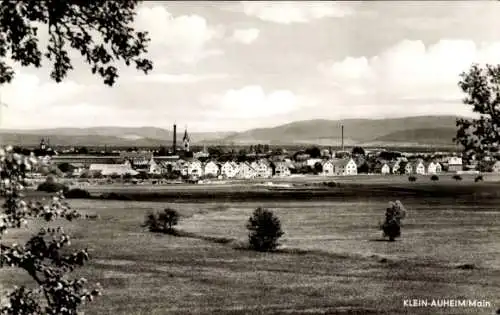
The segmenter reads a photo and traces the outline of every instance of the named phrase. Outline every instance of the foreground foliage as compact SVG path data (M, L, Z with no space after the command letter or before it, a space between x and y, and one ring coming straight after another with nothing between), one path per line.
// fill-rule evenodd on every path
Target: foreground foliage
M279 244L278 241L280 237L284 235L284 233L281 228L281 223L278 217L271 211L258 207L249 219L246 226L249 231L249 243L251 248L258 251L263 251L265 252L275 250Z
M469 105L474 113L479 114L479 118L473 119L461 118L457 120L457 133L455 138L455 142L463 146L465 157L469 159L475 156L476 160L481 160L486 156L496 153L500 144L500 108L498 105L500 102L500 65L487 65L484 67L474 64L468 71L461 74L461 79L458 84L461 89L466 95L463 101L466 105Z
M120 60L127 66L133 64L137 69L147 73L152 69L152 62L143 56L147 51L149 40L147 32L135 31L132 25L134 21L136 8L140 1L132 0L109 1L105 0L81 1L55 1L1 0L0 5L0 84L11 82L15 74L14 69L3 59L6 57L25 66L41 67L43 58L48 59L52 65L51 78L57 82L61 82L73 68L70 56L70 49L77 51L83 57L82 61L89 65L93 74L97 74L102 77L105 84L112 86L118 77L118 69L116 62ZM45 49L39 47L40 41L40 35L44 33L44 26L48 28L49 39Z
M85 278L72 280L68 278L67 274L85 263L89 258L88 250L81 250L70 253L62 250L70 245L70 237L60 228L46 228L41 230L23 245L15 244L6 244L3 237L9 229L20 228L27 225L29 219L41 218L45 221L51 221L57 218L62 218L70 221L79 218L80 214L69 206L61 192L57 194L46 204L32 201L28 202L24 200L22 183L25 177L25 172L31 169L37 161L33 156L29 158L12 152L12 148L0 149L0 171L1 183L0 190L5 199L0 224L0 267L16 267L22 269L28 273L34 281L35 285L30 288L23 286L16 288L7 296L7 304L0 306L0 314L76 314L80 305L98 295L99 289L89 290L85 288Z

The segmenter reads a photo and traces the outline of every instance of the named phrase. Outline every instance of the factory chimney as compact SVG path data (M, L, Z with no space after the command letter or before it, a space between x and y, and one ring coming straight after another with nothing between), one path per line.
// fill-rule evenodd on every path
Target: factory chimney
M172 152L174 156L176 153L176 147L177 149L176 144L176 125L174 122L173 129L173 137Z

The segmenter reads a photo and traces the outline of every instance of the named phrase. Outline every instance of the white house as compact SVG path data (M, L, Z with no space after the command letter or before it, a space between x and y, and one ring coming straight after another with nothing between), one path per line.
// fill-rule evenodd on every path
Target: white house
M189 174L189 163L186 161L181 159L176 162L176 166L175 169L179 171L180 171L181 175L186 176Z
M414 173L414 166L416 166L412 163L408 162L407 164L406 162L405 169L405 174L409 175L410 174Z
M401 165L401 161L398 160L398 161L391 162L391 164L389 166L392 172L392 174L399 174L400 169Z
M337 159L333 160L334 170L335 175L357 175L357 166L355 161L351 158L347 158L345 159Z
M433 161L427 165L427 173L430 174L438 174L442 172L442 168L440 163Z
M149 162L149 168L148 173L151 174L162 174L162 169L161 165L159 165L152 157L151 160Z
M413 170L416 174L423 175L426 173L426 169L425 165L422 160L418 160L414 162L413 166Z
M327 176L331 176L335 175L334 170L334 165L332 161L330 160L326 160L328 161L324 161L322 167L322 175Z
M283 162L277 162L275 166L275 176L281 177L290 176L291 174L290 168L289 168L287 163Z
M207 176L218 176L219 174L219 166L213 161L208 161L204 166L204 175Z
M256 170L257 174L257 177L264 178L268 178L272 176L272 169L268 162L264 160L261 160L257 162L254 162L250 165Z
M254 168L252 168L250 164L246 162L243 162L238 165L238 171L236 175L237 178L246 179L256 178L257 173Z
M234 178L238 172L238 166L234 162L230 162L228 161L223 164L221 168L221 175L227 178Z
M449 172L453 172L462 171L463 169L463 165L462 158L454 156L448 159L448 170Z
M192 160L194 161L190 161L187 166L187 174L191 176L201 176L203 175L203 171L202 164L199 160Z
M375 173L384 174L382 175L390 174L391 172L391 168L388 163L383 162L376 165L375 169Z

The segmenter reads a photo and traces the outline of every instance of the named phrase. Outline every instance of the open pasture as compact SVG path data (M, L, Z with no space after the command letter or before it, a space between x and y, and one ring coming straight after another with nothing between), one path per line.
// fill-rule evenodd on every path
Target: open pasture
M403 298L465 298L490 300L495 307L486 309L440 308L438 314L493 314L500 304L500 255L499 200L459 201L452 199L423 199L402 199L410 213L404 225L402 239L394 243L381 241L381 233L377 228L389 200L298 201L181 203L88 200L71 200L72 206L87 213L98 213L101 217L97 221L60 222L73 237L73 248L88 247L93 258L79 273L92 281L101 283L105 294L86 307L86 314L363 314L429 314L429 308L403 308ZM282 240L284 251L272 254L257 253L237 248L246 240L245 222L257 205L272 209L281 219L285 235ZM192 233L192 237L178 237L151 233L140 227L147 211L163 209L169 205L183 215L178 229ZM2 270L2 288L8 288L25 275ZM21 238L28 232L20 230L8 235L12 239ZM233 241L226 244L209 241L225 237ZM467 271L459 267L471 263L474 268ZM38 224L31 224L30 229L35 230Z
M281 177L274 177L270 179L222 180L213 180L209 183L205 184L153 184L149 183L131 184L116 183L112 184L104 183L93 185L84 185L80 184L77 186L86 189L91 193L108 192L120 192L149 191L159 192L176 190L185 191L198 191L209 190L213 191L222 190L227 191L260 190L265 189L265 185L271 183L279 185L288 185L292 187L311 189L314 185L331 182L335 182L341 185L348 186L354 185L357 186L388 187L393 186L410 188L415 187L429 186L436 187L446 186L461 187L500 184L500 176L490 173L482 175L484 180L480 182L475 182L476 175L467 174L461 175L462 180L458 181L452 177L456 174L447 173L439 175L439 181L431 181L431 176L427 175L416 175L416 182L409 182L407 175L382 175L378 174L372 175L340 176L317 176L313 175Z

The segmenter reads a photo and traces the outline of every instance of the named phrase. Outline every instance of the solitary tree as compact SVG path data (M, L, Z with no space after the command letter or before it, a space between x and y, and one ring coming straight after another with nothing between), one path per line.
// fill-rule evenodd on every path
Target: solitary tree
M104 84L112 86L118 77L117 61L122 61L126 66L132 65L147 74L152 68L152 62L144 57L149 40L147 33L134 30L131 26L134 21L136 9L139 1L131 0L110 1L104 0L82 1L72 1L52 0L48 1L8 0L0 0L0 85L11 82L16 73L8 61L12 61L24 67L28 66L43 67L43 60L48 60L51 68L50 77L57 82L61 82L73 68L69 51L74 50L81 55L93 73L102 77ZM69 237L60 230L44 229L34 236L23 246L14 244L8 245L1 238L0 266L16 266L26 271L39 286L32 289L22 286L14 290L8 297L8 304L0 308L1 314L77 314L78 307L87 299L92 299L98 292L84 290L84 279L71 280L66 277L66 273L87 260L89 254L84 250L67 255L61 254L61 248L69 244ZM79 216L63 199L62 195L57 196L47 205L24 201L22 193L22 181L31 164L26 158L12 153L12 149L0 150L0 174L2 195L6 196L3 215L0 222L0 237L8 228L20 228L29 218L38 217L50 220L56 217L62 217L70 220ZM49 37L46 47L40 47L40 32L46 26Z
M281 224L279 218L271 211L259 207L252 214L247 223L247 228L249 231L249 242L252 249L259 251L273 251L278 245L278 239L284 234L281 228Z
M472 111L478 114L480 118L472 119L461 118L457 120L457 133L455 138L455 142L463 146L465 157L469 158L474 154L480 161L483 157L498 151L500 141L500 65L495 66L487 65L484 68L474 63L468 72L461 73L461 79L458 84L466 96L463 101L467 105L471 106Z

